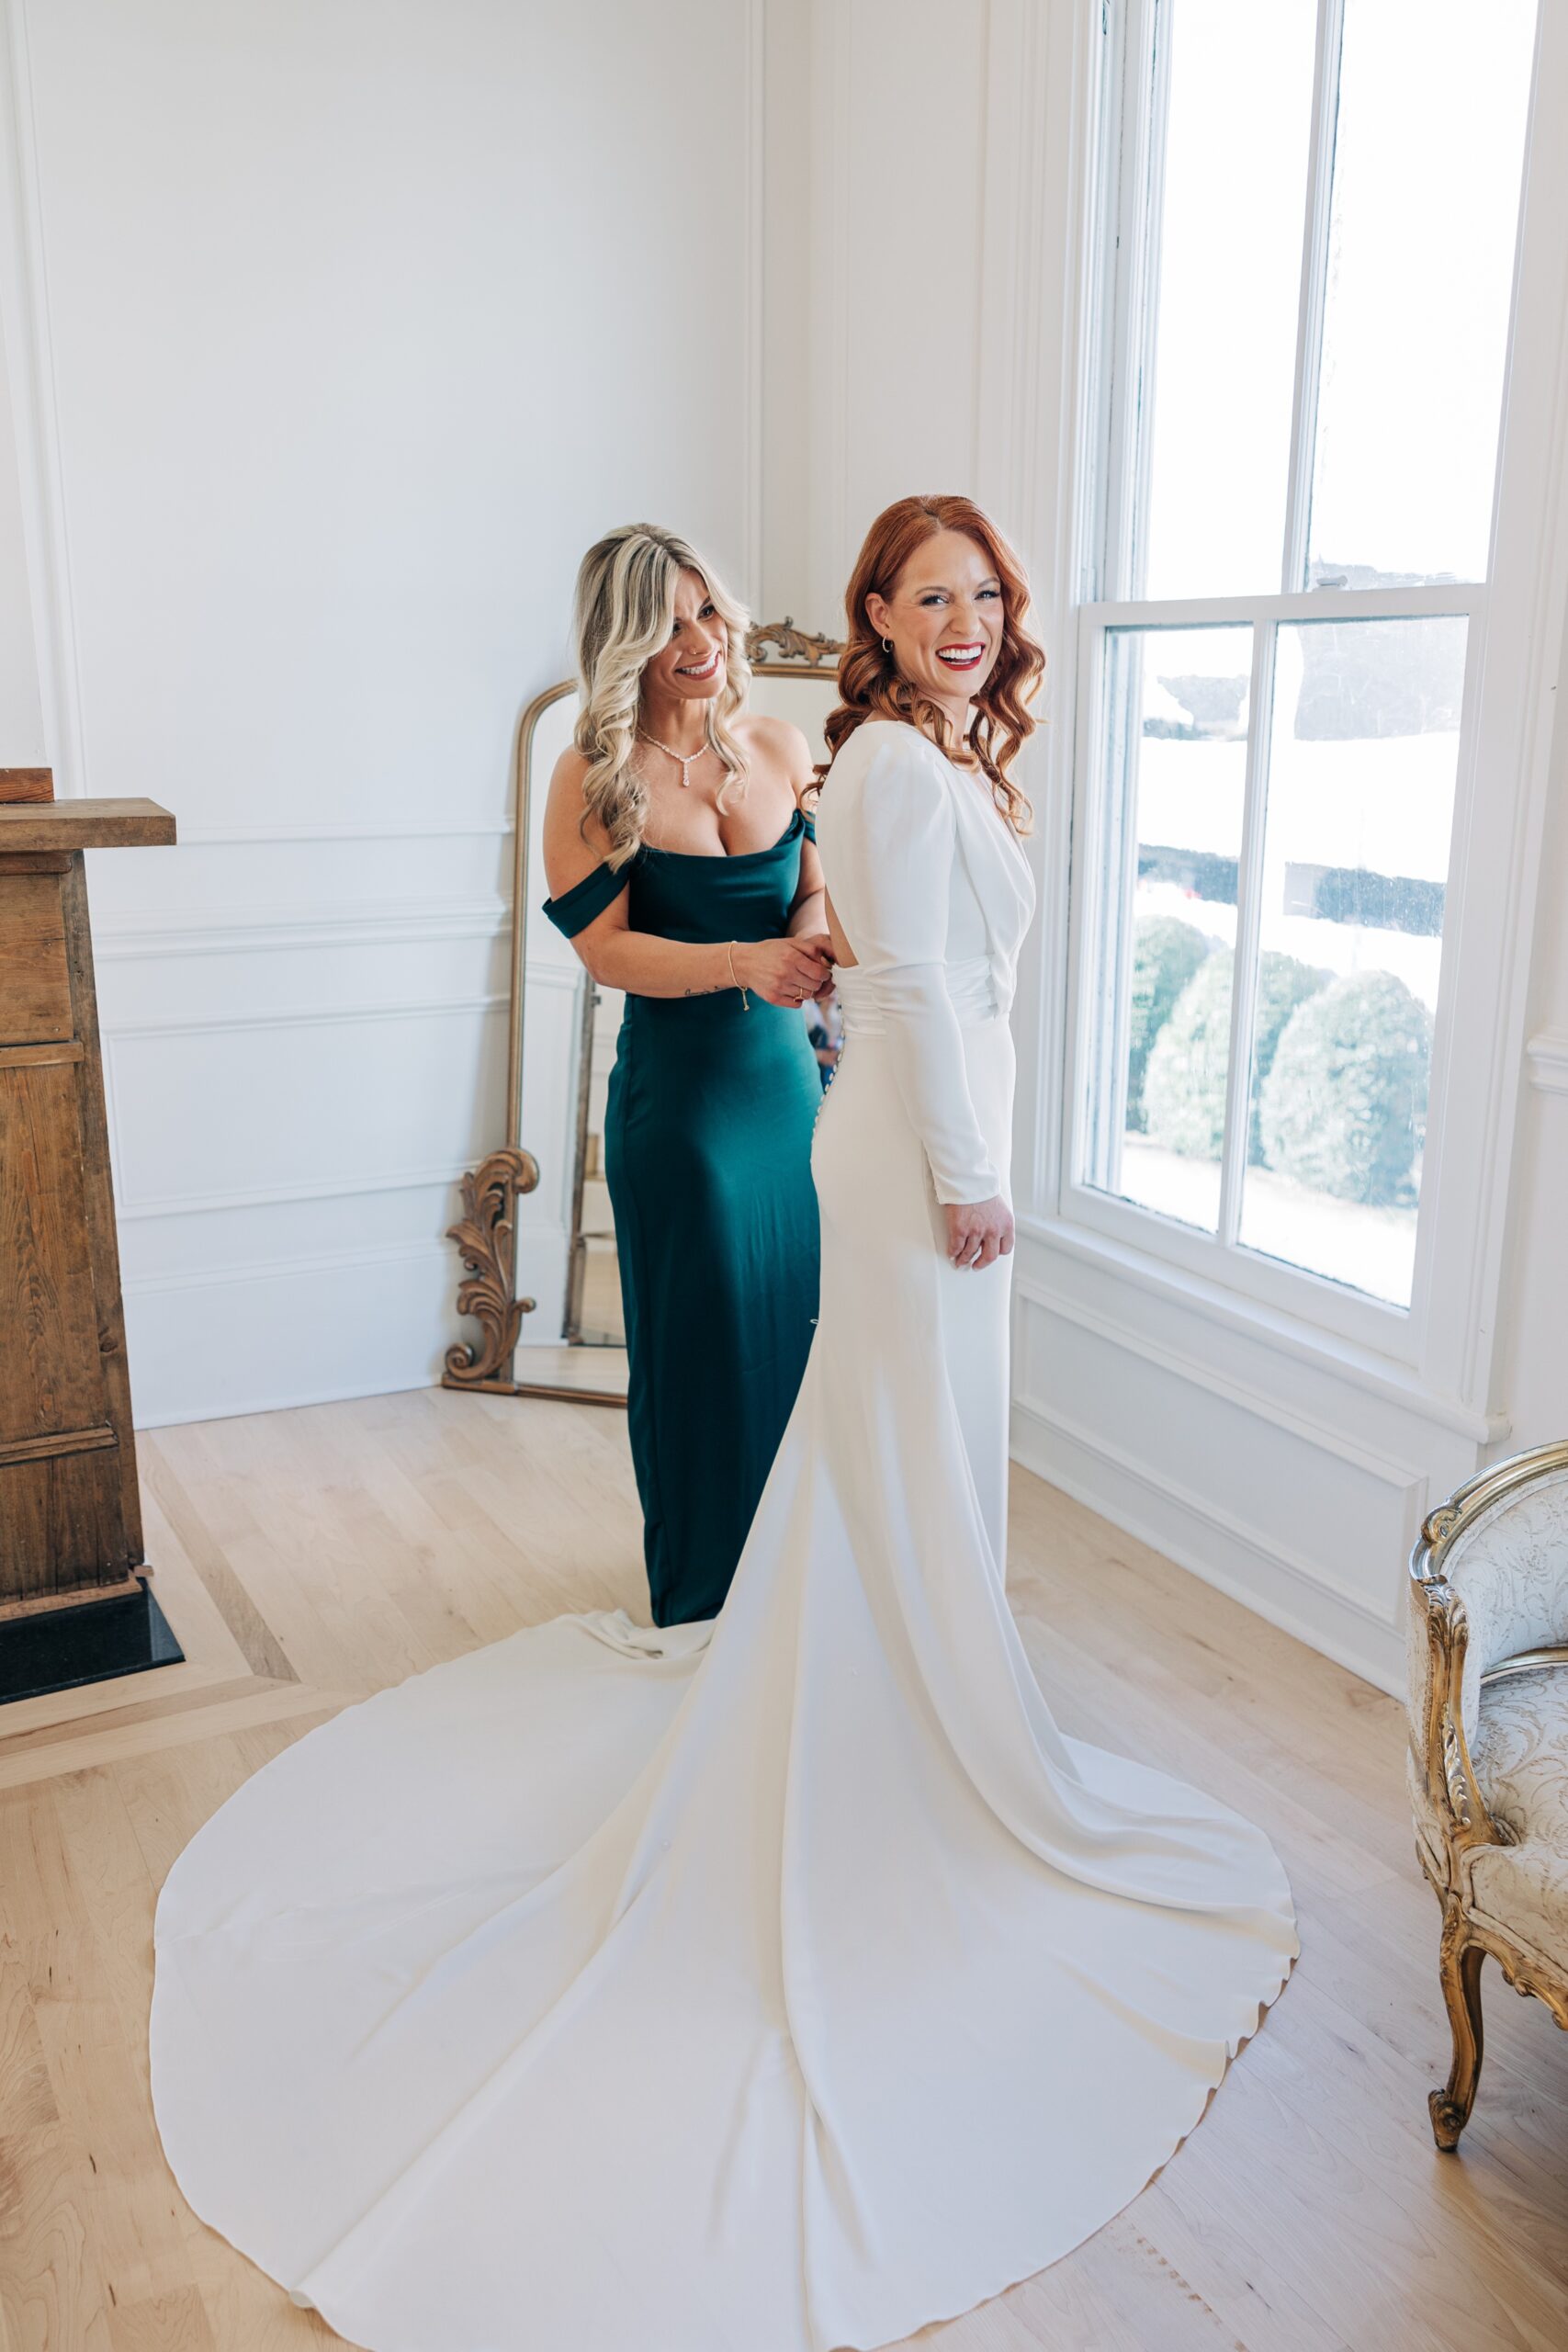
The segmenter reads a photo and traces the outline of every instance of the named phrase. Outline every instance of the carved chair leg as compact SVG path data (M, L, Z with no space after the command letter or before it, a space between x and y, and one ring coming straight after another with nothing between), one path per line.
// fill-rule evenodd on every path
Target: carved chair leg
M1454 2152L1474 2102L1483 2051L1483 2036L1480 1978L1485 1954L1482 1946L1465 1941L1463 1916L1456 1906L1445 1914L1439 1957L1440 1978L1452 2033L1453 2063L1447 2086L1429 2094L1429 2108L1437 2146L1443 2152Z

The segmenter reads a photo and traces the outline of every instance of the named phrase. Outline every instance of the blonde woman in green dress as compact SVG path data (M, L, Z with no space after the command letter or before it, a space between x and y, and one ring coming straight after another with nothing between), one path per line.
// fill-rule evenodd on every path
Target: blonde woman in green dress
M747 712L746 616L705 561L671 532L629 525L591 548L579 572L576 625L583 706L575 738L553 774L543 834L550 915L596 981L626 995L606 1113L606 1174L615 1218L628 1351L628 1428L642 1507L652 1616L660 1626L712 1617L722 1603L798 1387L818 1310L818 1230L808 1159L821 1082L800 1009L829 985L831 967L813 827L801 804L813 775L807 740L788 722Z

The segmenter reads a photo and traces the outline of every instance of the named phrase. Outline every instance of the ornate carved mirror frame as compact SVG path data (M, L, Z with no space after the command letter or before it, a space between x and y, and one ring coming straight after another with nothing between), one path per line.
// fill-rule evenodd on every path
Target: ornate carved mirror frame
M570 678L547 689L527 705L519 721L513 772L513 835L505 1143L461 1178L462 1216L448 1231L464 1266L457 1295L457 1312L479 1322L479 1340L456 1342L446 1349L442 1385L457 1389L625 1406L625 1389L586 1387L516 1377L516 1360L524 1317L536 1311L536 1300L517 1295L516 1204L539 1184L539 1164L522 1138L525 1017L530 888L531 753L540 718L551 706L577 689ZM782 624L759 624L749 632L747 649L754 677L795 679L831 677L842 647L837 640L801 631L787 616ZM573 1157L569 1272L579 1256L585 1170L589 1075L596 990L587 988L577 1035L577 1137ZM568 1332L558 1345L584 1345Z

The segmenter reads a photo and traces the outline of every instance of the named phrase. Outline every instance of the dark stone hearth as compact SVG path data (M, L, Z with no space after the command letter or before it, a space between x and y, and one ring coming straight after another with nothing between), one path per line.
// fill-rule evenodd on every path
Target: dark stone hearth
M138 1578L141 1591L0 1622L0 1705L182 1661L185 1656L145 1578Z

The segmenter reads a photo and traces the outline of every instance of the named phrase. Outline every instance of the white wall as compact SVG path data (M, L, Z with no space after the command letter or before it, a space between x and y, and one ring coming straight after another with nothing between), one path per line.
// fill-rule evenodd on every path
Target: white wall
M26 551L13 403L4 345L0 344L0 766L27 766L46 763L47 752Z
M868 524L882 505L914 490L970 489L976 481L987 8L922 0L814 0L811 94L812 191L808 414L811 435L806 512L811 523L807 594L813 610L842 627L844 583Z
M502 1140L506 801L513 729L522 703L565 670L569 588L581 548L611 524L651 514L707 543L748 591L758 576L761 6L709 0L562 8L541 0L8 0L7 198L0 279L19 433L46 525L28 585L59 789L155 796L177 815L178 850L95 854L90 862L137 1413L149 1422L425 1382L455 1333L454 1176ZM7 705L6 759L37 755ZM17 635L7 572L0 561L0 628ZM15 443L0 432L0 523Z

